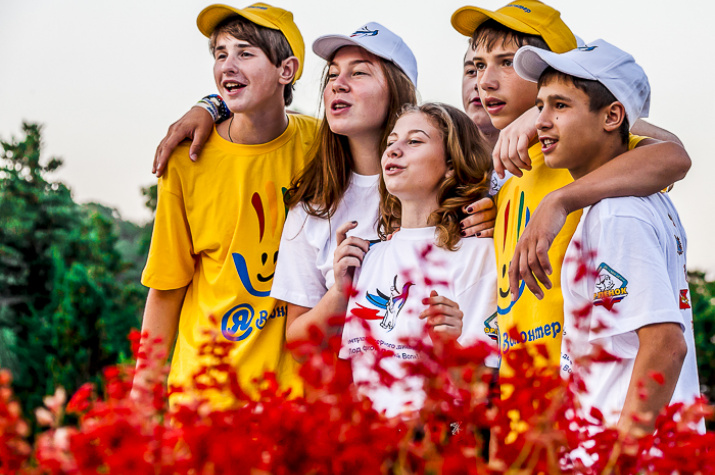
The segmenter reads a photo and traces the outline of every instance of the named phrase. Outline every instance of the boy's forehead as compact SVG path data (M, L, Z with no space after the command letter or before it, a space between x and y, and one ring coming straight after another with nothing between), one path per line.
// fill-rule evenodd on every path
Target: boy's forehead
M545 78L540 85L537 94L537 100L544 101L550 97L554 97L573 100L584 99L588 100L587 94L576 86L573 81L561 75L553 75Z
M501 55L516 54L520 46L512 39L505 38L502 40L498 40L494 42L484 41L479 41L475 43L475 47L473 49L473 56L481 57L491 55Z

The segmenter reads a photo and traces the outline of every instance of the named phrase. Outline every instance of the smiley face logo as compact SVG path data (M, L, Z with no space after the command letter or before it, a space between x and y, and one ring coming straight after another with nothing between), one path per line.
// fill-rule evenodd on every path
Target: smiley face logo
M496 244L500 246L502 255L506 256L507 247L513 250L530 219L530 208L526 205L524 192L517 187L514 191L514 195L507 201L503 214L503 235L502 242ZM503 264L500 272L498 281L499 285L498 288L499 299L497 311L498 315L504 315L509 313L514 305L522 297L525 287L525 282L520 280L518 291L515 299L511 300L511 295L509 283L508 268L508 264Z
M258 192L254 192L251 198L251 203L258 223L257 248L258 252L267 234L271 237L265 245L271 249L265 249L260 254L260 258L254 254L231 253L237 272L243 286L248 293L257 297L268 297L270 293L270 283L273 279L278 255L276 238L280 237L279 224L283 222L288 210L279 202L277 189L274 183L271 181L265 184L265 201ZM281 190L281 200L287 190L284 186ZM249 273L249 260L255 264ZM267 289L259 288L263 284L269 284Z

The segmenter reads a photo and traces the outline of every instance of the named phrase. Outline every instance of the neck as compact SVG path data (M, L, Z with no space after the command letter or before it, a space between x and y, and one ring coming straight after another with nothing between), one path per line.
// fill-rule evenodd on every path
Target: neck
M281 107L267 107L255 112L234 114L231 119L219 125L217 128L218 133L225 139L234 143L240 144L251 145L268 143L281 135L286 129L288 125L288 119L286 115L285 108L281 104Z
M380 136L375 136L372 134L368 136L354 137L348 137L349 145L354 164L354 172L360 175L370 176L379 174L381 170L380 159Z
M586 175L600 167L614 158L628 151L628 146L621 143L620 138L615 138L612 140L603 142L601 147L589 158L583 161L582 165L569 171L574 179L574 181Z
M486 132L480 131L481 134L485 141L486 146L489 153L491 154L498 139L499 135L499 130L494 128Z
M431 197L430 199L414 200L400 200L401 204L401 218L400 227L405 228L423 228L429 226L429 215L438 208L436 197Z

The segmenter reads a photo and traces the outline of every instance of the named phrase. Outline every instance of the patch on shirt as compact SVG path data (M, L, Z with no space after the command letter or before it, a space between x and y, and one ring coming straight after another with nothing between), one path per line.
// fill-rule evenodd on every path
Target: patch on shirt
M688 289L681 289L680 292L680 301L679 308L682 309L690 309L691 307L688 295Z
M594 305L600 305L610 309L616 303L622 300L628 295L627 288L628 281L619 273L604 262L599 265L597 272L597 277L595 282Z
M366 293L366 297L369 303L385 311L380 326L389 332L395 328L397 317L401 311L409 296L409 288L414 285L412 282L407 282L403 285L399 287L398 280L398 276L395 275L389 293L376 289L376 294Z
M498 341L499 335L499 330L497 322L497 314L496 312L493 314L484 321L484 331L487 336L494 341Z
M680 239L677 235L674 235L674 237L676 241L676 247L678 255L682 255L684 251L683 248L682 243Z

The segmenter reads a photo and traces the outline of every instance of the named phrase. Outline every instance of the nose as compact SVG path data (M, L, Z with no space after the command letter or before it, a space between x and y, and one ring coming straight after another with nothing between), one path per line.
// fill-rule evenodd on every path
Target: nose
M494 69L487 66L487 67L477 72L477 83L478 87L484 90L494 90L498 89L499 83Z
M547 108L543 107L539 113L536 119L535 126L537 130L549 130L552 126L551 118Z
M340 73L333 79L332 84L332 90L335 92L345 92L349 90L349 87L346 76L344 74Z
M233 55L228 55L225 60L221 63L221 71L224 73L235 73L237 70L237 63L234 58Z
M385 153L388 157L395 158L399 157L403 154L402 153L400 145L400 141L395 141L386 148Z

